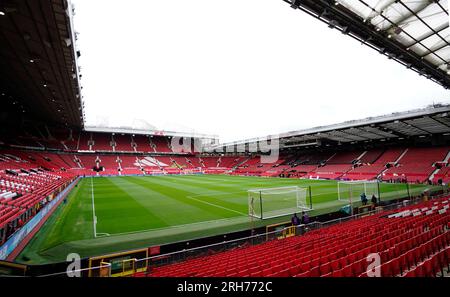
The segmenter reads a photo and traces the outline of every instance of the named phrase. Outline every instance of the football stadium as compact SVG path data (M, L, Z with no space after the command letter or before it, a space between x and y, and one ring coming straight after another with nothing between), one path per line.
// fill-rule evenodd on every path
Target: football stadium
M84 49L77 46L78 35L74 21L75 7L70 0L6 0L0 3L0 276L81 277L365 277L447 277L450 269L450 104L441 103L400 111L393 108L390 113L360 118L357 113L346 121L288 131L279 134L222 142L216 134L141 128L85 125L86 111L81 68L78 61ZM283 0L278 3L287 13L295 11L298 17L329 28L340 38L349 40L354 47L382 56L385 64L402 64L404 72L413 74L445 91L450 87L450 33L447 0L429 1ZM152 105L169 109L170 103L154 99Z

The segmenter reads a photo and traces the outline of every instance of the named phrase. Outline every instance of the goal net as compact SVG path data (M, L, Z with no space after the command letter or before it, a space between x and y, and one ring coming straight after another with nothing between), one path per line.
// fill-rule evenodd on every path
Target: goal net
M364 193L369 201L374 194L378 199L380 196L379 190L379 186L377 181L343 181L338 183L338 199L340 200L356 202L361 200L362 193Z
M248 200L249 216L250 216L262 219L267 219L292 214L301 211L309 211L312 209L311 202L307 203L307 197L308 189L295 186L289 186L291 187L268 188L254 189L248 190Z

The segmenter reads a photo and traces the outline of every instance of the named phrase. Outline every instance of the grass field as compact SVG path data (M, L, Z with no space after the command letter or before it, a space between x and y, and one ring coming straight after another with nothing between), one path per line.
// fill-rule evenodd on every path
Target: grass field
M287 217L265 220L251 219L248 215L248 189L293 186L306 187L311 185L313 208L312 215L334 211L339 209L349 201L337 201L337 181L268 178L218 175L187 175L183 176L139 176L83 178L69 195L67 203L61 205L49 219L16 260L23 263L36 264L64 261L67 254L75 252L84 257L196 238L220 234L227 232L249 229L252 225L259 226L275 222L286 221ZM391 184L381 184L381 196L382 200L405 196L407 192L405 185ZM411 194L417 194L424 190L424 185L410 185Z

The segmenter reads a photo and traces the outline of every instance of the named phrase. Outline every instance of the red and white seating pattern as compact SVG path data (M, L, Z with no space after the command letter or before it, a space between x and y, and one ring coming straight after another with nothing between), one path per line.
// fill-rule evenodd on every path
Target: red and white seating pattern
M36 213L39 209L40 204L48 202L47 199L53 199L52 195L61 191L75 176L74 174L65 172L52 172L33 170L28 173L20 172L16 175L0 171L0 242L5 241L10 234L20 227L19 218L23 224Z

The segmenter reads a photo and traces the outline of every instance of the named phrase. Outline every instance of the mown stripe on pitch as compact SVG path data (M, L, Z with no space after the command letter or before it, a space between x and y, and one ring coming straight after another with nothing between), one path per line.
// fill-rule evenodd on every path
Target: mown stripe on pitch
M97 227L97 232L101 232L112 233L130 231L136 231L147 228L150 226L159 227L165 227L169 225L166 221L162 219L152 211L145 207L144 207L129 194L127 190L115 184L109 178L101 181L109 185L109 187L101 190L96 190L95 194L96 212L98 220Z
M202 188L196 187L188 187L184 185L166 180L160 179L157 180L153 179L146 179L143 181L138 177L129 177L132 181L138 183L142 183L143 186L158 192L169 196L173 199L178 200L179 202L188 204L196 207L206 213L210 213L215 215L220 218L224 218L237 216L237 214L232 212L209 205L190 199L185 196L194 195ZM194 191L187 191L186 188L189 188ZM184 215L181 212L180 215Z
M217 186L204 186L206 185L197 186L193 185L192 182L182 179L168 179L160 180L165 186L170 187L177 188L190 193L184 196L190 199L193 197L197 201L201 195L201 200L204 200L205 202L214 204L219 206L219 208L228 208L232 212L243 214L247 214L247 196L245 188L241 185L237 184L234 185L234 188L230 188L225 191L219 191ZM205 193L205 188L210 190L206 192L208 193L214 192L214 196L202 195L202 193ZM235 192L241 191L239 190L244 189L240 195ZM229 197L234 196L233 199ZM184 185L181 188L180 185ZM223 197L219 196L223 195Z
M186 224L195 221L211 219L217 219L217 216L212 214L208 211L200 209L196 206L174 198L174 195L161 192L156 190L157 186L147 186L148 180L138 177L136 181L133 177L125 177L127 178L121 182L126 182L128 191L132 189L137 192L132 195L135 199L139 199L143 206L157 212L159 216L170 222L170 225Z

